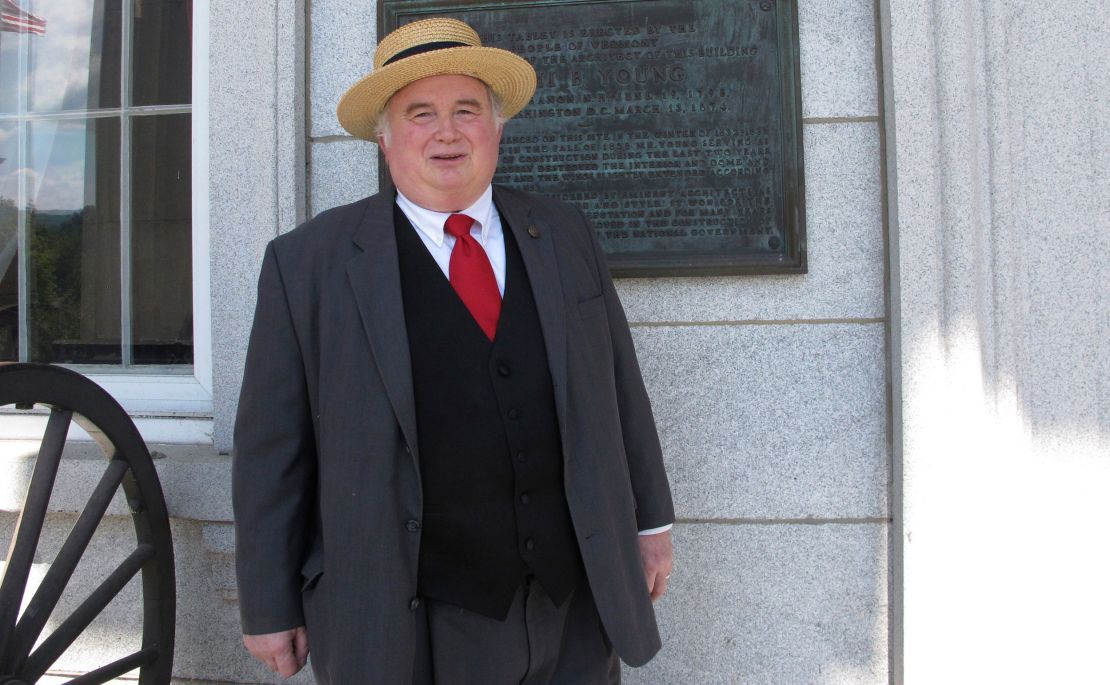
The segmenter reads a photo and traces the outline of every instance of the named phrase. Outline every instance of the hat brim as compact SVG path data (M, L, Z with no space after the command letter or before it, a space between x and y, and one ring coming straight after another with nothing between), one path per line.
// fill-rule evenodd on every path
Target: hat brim
M514 53L496 48L472 46L462 46L436 50L405 58L376 70L354 84L340 99L337 109L337 117L343 128L356 137L374 141L377 120L391 98L397 91L418 80L431 76L452 74L470 76L486 83L502 101L502 115L507 119L517 114L532 99L536 86L536 73L530 63Z

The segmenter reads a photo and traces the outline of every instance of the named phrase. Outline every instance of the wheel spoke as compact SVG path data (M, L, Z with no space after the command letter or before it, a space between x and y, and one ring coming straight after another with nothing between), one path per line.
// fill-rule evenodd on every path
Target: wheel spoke
M0 590L0 672L10 672L11 663L16 656L12 652L9 641L22 600L45 517L73 412L67 409L52 409L28 489L26 499L9 549L8 560Z
M90 497L89 501L79 517L17 624L9 647L13 655L12 670L18 671L37 639L68 583L97 527L119 486L129 465L121 459L112 459Z
M82 675L69 681L64 685L100 685L138 667L153 663L159 656L159 649L155 646L146 648Z
M145 544L138 546L88 597L27 659L25 666L19 674L22 679L32 682L40 678L46 671L76 639L79 635L119 593L146 561L153 557L155 552L153 545Z

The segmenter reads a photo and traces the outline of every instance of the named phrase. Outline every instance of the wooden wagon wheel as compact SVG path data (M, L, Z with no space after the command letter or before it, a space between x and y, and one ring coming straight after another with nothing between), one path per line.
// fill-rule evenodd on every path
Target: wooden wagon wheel
M174 642L175 586L172 542L164 499L149 452L134 424L117 402L94 382L64 368L35 364L0 365L0 406L14 405L24 410L37 404L49 408L50 415L10 548L0 590L0 685L30 685L39 679L137 573L142 573L143 623L141 648L137 651L66 682L77 685L104 683L138 667L140 685L164 685L170 682ZM71 421L85 429L98 442L107 459L104 472L24 612L19 613ZM121 484L132 515L137 541L135 549L35 648L36 643L110 503Z

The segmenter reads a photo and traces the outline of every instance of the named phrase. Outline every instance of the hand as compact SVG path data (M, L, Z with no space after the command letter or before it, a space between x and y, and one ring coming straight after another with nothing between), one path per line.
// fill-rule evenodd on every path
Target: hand
M304 626L276 633L257 635L243 635L243 643L254 657L273 671L285 678L293 676L305 666L309 652L307 632Z
M673 554L670 530L664 532L650 535L640 535L638 538L642 564L649 592L653 602L659 599L666 591L672 568Z

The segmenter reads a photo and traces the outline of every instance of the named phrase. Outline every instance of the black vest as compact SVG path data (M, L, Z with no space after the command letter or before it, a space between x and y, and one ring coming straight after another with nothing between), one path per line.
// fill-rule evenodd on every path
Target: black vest
M424 506L418 577L418 594L454 604L503 621L524 574L533 574L557 605L563 602L579 581L582 567L563 487L563 460L552 384L538 314L518 246L505 224L506 289L495 339L492 344L476 323L400 208L394 210L404 308L412 367Z

